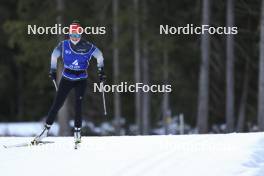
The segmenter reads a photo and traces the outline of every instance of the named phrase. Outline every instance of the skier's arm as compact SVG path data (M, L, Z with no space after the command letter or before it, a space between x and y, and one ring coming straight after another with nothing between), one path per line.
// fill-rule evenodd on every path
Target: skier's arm
M62 46L61 41L54 49L51 55L51 62L50 69L52 70L56 70L57 68L57 59L61 56L62 50Z
M60 42L54 49L51 55L51 61L50 68L50 72L49 74L51 78L56 80L56 75L57 65L57 61L60 56L61 58L62 52L62 43Z
M97 47L93 53L93 55L97 60L97 65L98 69L105 67L104 66L104 60L102 52L101 52Z
M97 59L97 63L99 78L101 82L104 82L106 80L106 76L104 72L104 60L102 52L101 52L97 47L93 53L93 56Z

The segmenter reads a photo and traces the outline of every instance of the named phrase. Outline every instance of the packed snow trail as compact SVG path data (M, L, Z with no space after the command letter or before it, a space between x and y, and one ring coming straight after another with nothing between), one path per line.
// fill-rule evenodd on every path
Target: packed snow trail
M231 133L233 134L210 135L146 136L104 137L83 137L81 146L78 150L74 150L74 143L72 137L50 137L46 140L53 141L56 143L37 146L13 148L6 149L2 145L9 145L27 142L33 138L11 137L0 137L0 176L45 176L49 175L76 176L82 175L101 176L213 176L264 176L264 133L247 133L243 134Z

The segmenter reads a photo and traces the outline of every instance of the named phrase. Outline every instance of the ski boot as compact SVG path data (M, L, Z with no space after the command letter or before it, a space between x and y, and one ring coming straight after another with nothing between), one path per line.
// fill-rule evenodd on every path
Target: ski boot
M32 145L36 145L40 143L42 140L44 138L48 136L49 128L50 130L51 125L45 124L45 125L43 129L39 135L37 135L31 143Z
M74 141L75 145L74 148L77 149L78 148L80 143L81 143L81 128L79 128L75 127L74 130Z

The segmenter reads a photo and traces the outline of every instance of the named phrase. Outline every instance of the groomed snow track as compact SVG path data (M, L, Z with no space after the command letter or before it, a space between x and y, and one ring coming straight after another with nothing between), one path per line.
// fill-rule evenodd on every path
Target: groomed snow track
M50 137L45 140L56 142L55 143L38 146L23 147L6 149L2 146L22 143L30 141L33 138L15 137L0 137L0 176L46 176L98 176L264 176L264 133L243 133L245 134L231 133L233 134L209 135L149 136L102 137L83 137L81 146L78 150L74 150L73 137Z

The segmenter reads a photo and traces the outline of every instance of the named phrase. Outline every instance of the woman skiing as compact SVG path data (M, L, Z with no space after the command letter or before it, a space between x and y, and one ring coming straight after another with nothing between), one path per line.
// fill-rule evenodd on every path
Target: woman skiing
M53 51L51 57L51 63L49 76L50 76L52 80L56 80L57 66L57 58L62 57L64 66L62 73L62 77L59 84L55 99L52 106L49 111L44 128L39 135L35 137L32 143L37 144L45 137L47 137L49 130L55 119L57 113L61 107L62 107L67 96L72 89L74 89L76 98L75 103L75 110L74 133L74 139L75 143L81 143L82 109L82 103L85 92L87 81L88 74L87 73L87 69L89 65L89 62L93 55L97 59L97 63L99 78L101 82L104 82L106 78L103 67L104 67L104 59L102 53L96 46L85 40L81 39L81 25L77 22L73 22L69 28L69 39L67 40L61 41Z

